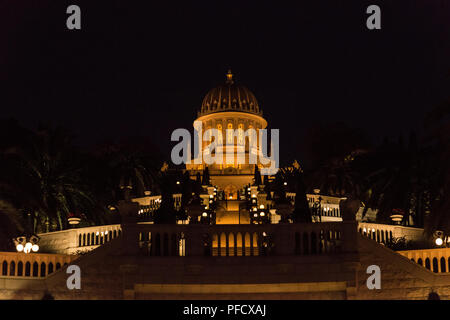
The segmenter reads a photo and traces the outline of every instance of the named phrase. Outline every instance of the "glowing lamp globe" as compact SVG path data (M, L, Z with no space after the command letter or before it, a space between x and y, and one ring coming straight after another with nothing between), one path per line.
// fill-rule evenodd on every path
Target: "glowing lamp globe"
M24 253L29 253L31 251L32 245L30 242L28 242L25 244L24 251L23 249Z
M72 217L68 218L68 223L71 225L76 225L80 223L81 219L77 217Z

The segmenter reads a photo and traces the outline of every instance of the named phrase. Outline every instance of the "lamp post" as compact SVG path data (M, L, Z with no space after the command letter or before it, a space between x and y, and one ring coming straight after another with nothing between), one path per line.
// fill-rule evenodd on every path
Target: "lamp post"
M444 242L444 235L443 231L440 231L438 230L433 233L434 241L434 242L437 247L439 247L443 246Z
M33 234L34 235L28 235L20 236L12 240L15 242L17 252L23 252L27 254L33 252L37 252L39 251L39 247L38 243L40 239L38 236Z

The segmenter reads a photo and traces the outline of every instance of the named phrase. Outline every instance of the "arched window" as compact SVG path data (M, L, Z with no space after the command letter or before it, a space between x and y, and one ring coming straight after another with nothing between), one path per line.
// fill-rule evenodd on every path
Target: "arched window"
M243 145L244 143L244 126L241 122L238 126L238 143L239 145Z
M16 269L15 271L16 268L15 267L15 263L13 260L10 264L10 276L14 276L16 275L15 273Z
M218 145L222 145L223 143L223 139L222 126L221 124L217 124L218 135L218 139L217 143Z
M210 142L212 138L211 129L210 131L211 127L209 126L207 126L205 131L204 136L205 141Z
M41 265L40 275L41 277L45 277L46 275L46 269L45 271L46 266L44 262L42 262Z
M2 274L3 276L7 276L8 269L8 265L7 261L3 261L2 268Z
M433 272L437 273L439 272L438 267L438 262L437 258L433 258Z
M31 266L30 262L26 262L25 267L25 276L27 276L27 277L31 275Z
M421 258L420 257L417 261L418 264L422 266L423 266L423 262Z
M50 262L48 265L48 274L54 273L53 272L53 263Z
M315 233L313 231L311 234L311 254L315 254L319 253L317 251L317 237Z
M169 254L169 237L167 233L164 233L163 238L163 254L164 256L168 256Z
M154 255L156 256L160 256L161 254L161 238L159 233L157 233L155 238Z
M227 128L227 144L233 144L233 125L232 123L228 123Z
M37 262L35 262L33 263L33 267L32 276L34 277L38 277L39 275L39 266Z
M256 141L253 139L256 138L256 133L252 125L249 125L248 130L248 135L249 149L251 148Z
M430 260L431 259L427 258L425 260L425 267L430 270L431 268L430 264Z
M170 241L170 255L174 256L178 256L179 249L177 239L177 234L173 233L171 236Z
M440 261L441 267L441 272L447 272L446 267L446 261L444 257L441 257Z
M61 268L61 264L59 263L60 262L56 263L56 270L59 270Z
M18 265L17 276L23 276L23 262L19 261Z

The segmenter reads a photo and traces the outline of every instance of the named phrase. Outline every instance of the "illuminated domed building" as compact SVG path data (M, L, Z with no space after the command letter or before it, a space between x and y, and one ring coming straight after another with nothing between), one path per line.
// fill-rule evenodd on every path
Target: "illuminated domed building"
M210 90L204 97L198 117L195 121L201 122L204 133L202 145L203 155L208 154L209 144L215 140L206 130L216 128L218 132L215 152L221 152L223 156L222 163L207 164L204 159L197 157L185 166L194 177L198 172L202 173L208 166L212 184L224 191L227 199L235 200L238 196L238 190L242 189L245 185L252 184L256 164L259 168L268 167L271 160L262 154L260 140L258 142L259 130L267 128L267 122L263 117L262 111L255 96L249 89L234 82L233 75L230 70L226 76L226 82ZM246 134L246 130L250 133L253 128L256 135ZM233 154L232 158L226 159L226 153ZM257 161L250 161L253 155ZM235 134L230 130L235 130Z
M39 254L17 248L18 252L0 252L0 299L41 299L49 296L58 299L164 299L201 300L212 299L235 300L266 299L385 299L426 299L430 292L436 292L444 299L450 299L450 248L438 248L396 251L386 248L401 238L423 244L424 229L343 219L340 211L342 198L324 195L317 189L306 195L314 223L293 222L271 219L290 206L285 203L276 203L272 208L265 189L253 181L256 166L263 170L268 159L262 156L259 142L252 148L247 136L240 133L249 129L261 130L268 126L255 97L247 88L235 84L230 71L224 84L213 89L205 96L197 120L206 128L218 129L217 150L232 150L232 161L221 164L205 164L202 158L193 159L186 167L192 177L206 172L210 173L210 183L204 185L200 196L203 202L188 203L188 209L199 208L200 215L189 212L189 218L199 218L209 210L208 205L218 191L226 195L217 201L216 219L209 221L178 219L177 224L157 223L150 219L145 221L147 212L151 216L164 202L162 195L146 192L144 197L122 200L115 207L122 224L78 227L61 231L39 234ZM381 287L370 286L372 267L378 267L381 272ZM178 211L181 207L182 193L173 193L174 207ZM255 223L253 208L264 218L271 216L270 221ZM296 200L296 193L286 191L286 196L294 204ZM238 129L236 136L227 135L227 129ZM248 161L255 154L259 156L256 164ZM246 199L239 191L250 184L243 192L252 196ZM81 283L78 287L70 286L72 279ZM246 201L249 205L246 212L240 208ZM239 154L245 158L242 164L236 160ZM208 135L203 150L208 153ZM443 239L439 238L438 246L443 245Z

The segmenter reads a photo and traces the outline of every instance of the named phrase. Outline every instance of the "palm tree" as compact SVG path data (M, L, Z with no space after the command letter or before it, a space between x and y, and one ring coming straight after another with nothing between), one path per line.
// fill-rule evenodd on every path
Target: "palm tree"
M112 191L112 201L117 201L123 198L125 193L129 196L140 197L144 196L147 191L152 191L159 194L158 186L156 182L157 169L157 165L146 152L136 147L125 142L120 144L107 144L99 147L96 153L97 163L103 167L97 179L106 183L105 187Z
M347 155L342 157L334 157L325 162L322 166L318 168L309 175L308 191L311 192L315 189L319 189L323 193L331 196L359 198L362 197L363 191L361 173L360 175L361 166L360 160L368 151L361 149L356 149Z
M67 218L70 213L84 213L88 219L97 220L96 202L86 183L81 178L82 167L77 161L77 153L71 142L71 137L60 128L41 128L38 132L29 136L26 143L15 148L11 148L2 153L2 160L8 169L4 171L0 179L2 183L0 191L1 198L17 208L25 211L27 215L30 214L33 220L33 232L42 227L46 219L59 230L63 229L66 225Z
M429 214L425 217L424 226L428 236L437 230L443 230L448 236L450 233L450 166L450 123L449 119L450 115L450 98L434 108L426 115L424 123L426 132L424 143L427 147L426 153L429 166L431 172L429 180L429 193L426 195L430 203L428 210Z

